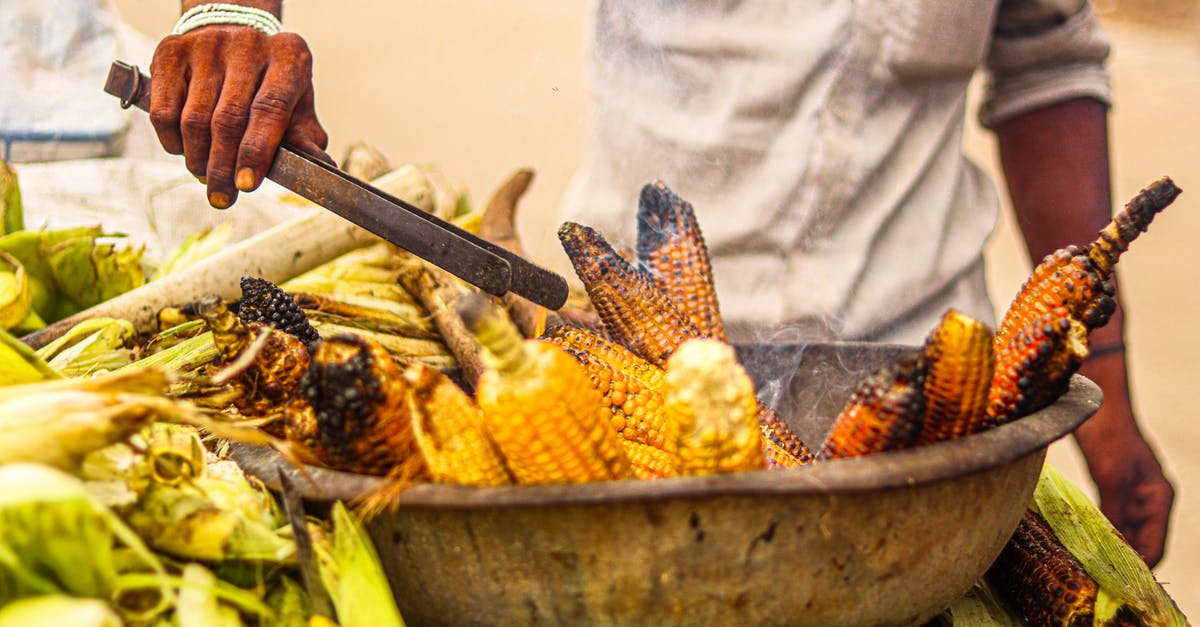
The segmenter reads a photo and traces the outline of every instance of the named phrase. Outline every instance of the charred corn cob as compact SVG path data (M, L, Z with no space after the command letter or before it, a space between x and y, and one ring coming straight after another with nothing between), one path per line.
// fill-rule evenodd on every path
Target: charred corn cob
M476 399L483 412L485 424L501 451L516 482L525 484L572 483L633 477L632 470L618 436L604 415L600 393L592 386L584 368L562 349L544 341L524 340L514 325L483 296L472 294L460 300L457 309L465 324L483 347L484 370L476 388Z
M928 367L924 355L916 355L876 371L857 387L837 419L818 456L819 460L854 457L907 448L915 444L920 433L926 409L924 390Z
M1101 275L1107 277L1112 271L1120 255L1128 249L1131 242L1141 233L1146 231L1150 223L1157 214L1171 204L1181 191L1169 178L1164 177L1139 192L1113 219L1099 234L1097 239L1088 247L1087 253Z
M760 426L762 451L768 467L776 467L789 468L801 466L812 462L814 458L810 450L806 445L779 417L775 411L759 402L758 418Z
M595 229L567 221L559 230L559 238L606 329L615 340L649 361L661 366L675 349L686 340L704 336L701 330L676 308L647 274L623 259Z
M1145 231L1155 215L1173 202L1181 191L1169 178L1162 178L1141 191L1099 233L1097 239L1085 247L1068 246L1046 257L1022 286L999 326L994 342L997 353L1031 322L1056 307L1064 306L1090 330L1103 326L1115 309L1114 290L1109 280L1120 256L1140 233Z
M379 345L355 336L333 336L317 343L308 369L301 382L301 394L313 411L309 415L300 403L291 404L286 420L292 439L307 446L322 463L336 469L378 475L391 474L399 468L401 479L414 480L427 476L428 470L414 437L408 399L409 387L389 354Z
M665 409L672 436L667 441L667 451L674 454L677 473L681 475L698 475L760 469L765 467L755 391L752 382L739 363L731 346L716 340L698 339L684 343L669 360L666 368Z
M1092 626L1098 586L1075 557L1060 543L1044 520L1037 514L1027 511L1010 540L989 570L987 576L1030 625Z
M663 478L675 476L675 456L662 448L642 443L635 440L622 439L621 445L630 461L634 476L640 479L650 479Z
M513 482L498 448L486 429L480 409L466 393L440 371L422 364L413 364L404 371L403 376L413 392L408 396L416 440L429 466L431 478L436 482L483 486L505 485Z
M583 365L594 388L600 392L607 415L613 427L623 438L662 449L664 445L665 418L662 395L664 376L662 369L642 359L626 349L585 330L561 326L547 331L543 336L544 339L561 347Z
M660 180L642 187L637 218L637 259L647 268L655 284L666 293L673 305L682 312L707 336L725 341L726 336L713 279L709 255L692 206L674 193Z
M1049 405L1064 391L1070 377L1078 368L1087 353L1087 328L1073 317L1065 307L1059 307L1043 315L1015 336L1012 342L996 355L995 371L988 393L986 420L987 425L1002 424Z
M306 317L292 297L277 286L262 278L243 276L240 282L242 297L229 307L244 321L269 324L292 335L308 345L320 339L318 333L309 323Z
M966 436L983 429L986 415L988 391L992 381L994 366L992 347L993 333L988 326L952 309L944 315L939 324L929 335L924 346L924 352L929 368L925 383L926 413L918 444L926 444Z
M234 404L244 415L257 416L267 414L289 402L299 391L301 380L309 366L309 355L304 343L294 335L256 323L245 323L214 297L196 302L195 309L213 334L213 341L219 352L218 364L233 364L255 341L259 334L266 333L266 338L248 366L229 384L236 389Z

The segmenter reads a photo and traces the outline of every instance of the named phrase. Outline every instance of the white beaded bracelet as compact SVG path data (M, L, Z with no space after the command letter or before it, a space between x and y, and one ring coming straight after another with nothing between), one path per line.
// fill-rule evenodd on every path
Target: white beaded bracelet
M181 35L197 28L210 25L238 25L252 27L269 36L281 32L282 26L278 18L266 10L227 3L200 4L181 15L172 32L176 35Z

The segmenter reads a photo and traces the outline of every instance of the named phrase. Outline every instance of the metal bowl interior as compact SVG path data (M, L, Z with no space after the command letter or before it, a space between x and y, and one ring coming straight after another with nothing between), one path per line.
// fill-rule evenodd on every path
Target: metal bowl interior
M905 451L816 464L802 468L663 480L481 489L446 485L417 485L404 493L397 510L377 517L368 524L404 616L413 624L910 624L928 619L966 591L997 555L1027 506L1048 444L1076 428L1098 408L1101 396L1096 386L1078 375L1056 404L1007 425L968 438ZM739 346L739 354L763 396L808 443L820 444L853 387L869 372L914 349L897 345L838 344ZM380 484L377 478L310 468L312 482L295 478L311 501L352 500ZM239 447L237 461L270 484L279 464L276 456Z

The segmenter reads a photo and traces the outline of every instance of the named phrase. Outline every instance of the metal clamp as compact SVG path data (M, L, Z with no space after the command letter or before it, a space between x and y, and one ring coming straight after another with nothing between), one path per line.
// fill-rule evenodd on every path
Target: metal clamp
M137 65L131 65L132 70L133 84L127 96L120 97L120 105L122 109L128 109L133 106L138 99L142 84L142 76Z

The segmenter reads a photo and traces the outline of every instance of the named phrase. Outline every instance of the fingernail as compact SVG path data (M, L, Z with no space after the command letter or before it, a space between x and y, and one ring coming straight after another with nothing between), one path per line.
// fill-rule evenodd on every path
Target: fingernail
M237 172L235 184L240 191L248 192L253 190L255 181L255 176L253 170L248 167L244 167Z
M223 209L230 206L230 198L226 194L219 192L214 192L209 195L209 201L212 206L219 209Z

